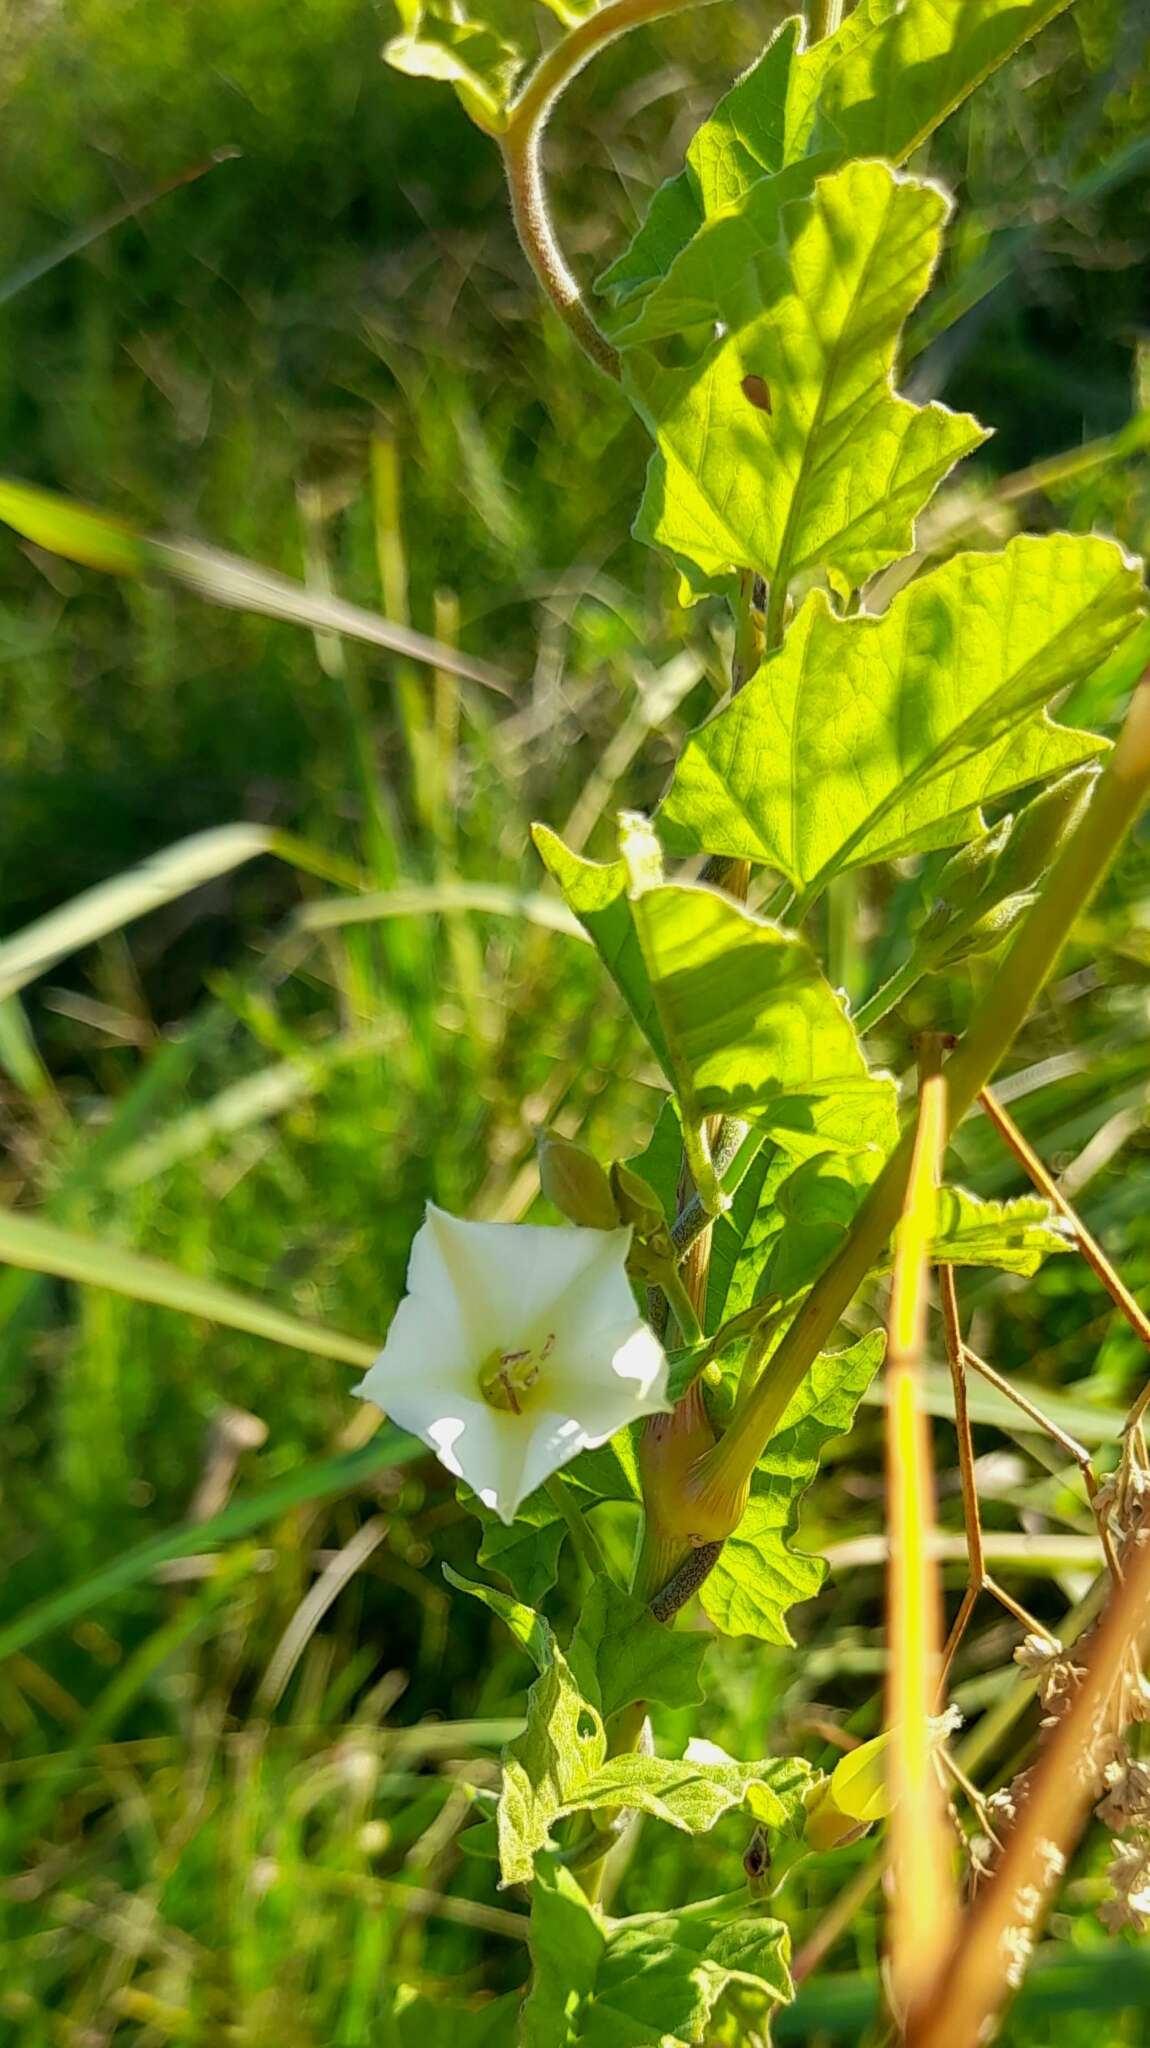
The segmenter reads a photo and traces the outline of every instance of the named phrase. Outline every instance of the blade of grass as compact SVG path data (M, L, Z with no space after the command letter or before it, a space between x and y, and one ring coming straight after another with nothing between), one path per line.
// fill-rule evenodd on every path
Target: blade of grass
M271 854L324 879L359 885L356 871L302 839L251 824L235 823L199 832L172 844L143 862L101 882L0 942L0 1002L9 997L68 955L263 854Z
M497 885L444 880L432 885L413 885L386 891L370 892L355 898L327 898L302 906L294 919L297 929L312 931L389 918L471 910L499 916L520 917L539 927L588 943L587 934L564 904L538 893L517 891Z
M293 1614L270 1659L257 1693L257 1706L266 1712L277 1706L307 1645L323 1617L345 1586L388 1534L388 1524L382 1516L376 1516L363 1523L317 1578Z
M10 1858L31 1835L39 1832L59 1795L60 1784L68 1769L108 1739L129 1707L182 1646L193 1637L251 1567L247 1546L216 1560L210 1581L195 1595L185 1598L173 1614L140 1643L113 1677L78 1727L72 1731L68 1749L54 1768L49 1764L43 1775L36 1780L4 1827L6 1852Z
M63 1116L64 1112L49 1072L41 1059L23 1007L15 995L0 996L0 1068L7 1073L14 1086L21 1090L32 1104L52 1118Z
M68 498L8 479L0 479L0 518L37 547L108 573L136 576L155 569L207 600L227 608L268 616L315 631L341 633L430 666L438 664L507 698L514 696L510 682L490 666L443 647L426 636L347 601L310 590L288 577L229 553L194 542L141 535L127 524Z
M235 1501L209 1521L185 1524L134 1547L91 1574L32 1605L0 1629L0 1658L5 1658L141 1583L167 1562L242 1538L298 1506L325 1497L349 1492L385 1468L403 1464L426 1454L420 1441L395 1428L384 1427L371 1442L357 1450L302 1466L256 1495Z
M34 1218L0 1208L0 1262L98 1287L252 1334L314 1356L327 1357L364 1369L373 1361L378 1347L331 1329L305 1321L256 1296L247 1295L97 1238L89 1238Z
M199 162L169 177L158 185L107 211L85 226L75 231L0 280L0 307L66 261L177 190L198 180L225 162L236 160L242 154L236 147L225 146L218 149L205 161Z
M332 1072L343 1065L384 1053L395 1038L391 1027L340 1034L309 1056L275 1063L230 1084L207 1101L173 1119L120 1154L109 1167L103 1179L112 1188L133 1187L151 1179L180 1162L259 1123L273 1119L322 1088Z
M993 1426L1012 1436L1030 1433L1023 1403L1041 1407L1044 1417L1086 1444L1113 1443L1120 1434L1125 1420L1120 1410L1100 1406L1094 1409L1085 1402L1050 1394L1026 1381L1012 1379L1010 1397L991 1384L970 1383L966 1394L971 1422L981 1426ZM921 1398L924 1409L930 1416L949 1419L954 1411L950 1379L942 1368L928 1367L921 1378ZM884 1406L887 1398L886 1385L882 1383L872 1385L863 1396L865 1406ZM1041 1424L1034 1422L1034 1432L1040 1432Z

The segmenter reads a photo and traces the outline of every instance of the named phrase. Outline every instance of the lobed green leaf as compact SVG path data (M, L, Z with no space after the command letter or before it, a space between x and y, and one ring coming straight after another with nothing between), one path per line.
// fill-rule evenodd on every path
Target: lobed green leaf
M762 56L724 97L688 147L686 169L657 191L646 220L626 252L597 282L624 311L614 338L625 346L636 302L647 299L646 313L662 298L660 332L673 333L699 314L700 293L675 259L691 257L703 279L725 267L705 246L709 234L722 232L747 192L789 170L793 197L795 172L832 169L849 157L880 157L901 165L987 76L1069 4L1069 0L903 0L862 0L834 34L805 49L803 24L796 18L784 23Z
M862 1103L880 1083L872 1081L850 1020L806 942L706 886L670 883L637 891L630 904L683 1118L696 1124L716 1112L751 1117L786 1147L794 1137L800 1150L819 1130L818 1116L825 1098L857 1097Z
M590 935L675 1087L686 1120L696 1124L712 1113L744 1115L769 1132L785 1150L801 1157L839 1142L855 1145L877 1124L885 1131L893 1103L892 1083L869 1074L852 1025L806 942L705 885L632 881L625 860L604 865L575 856L545 826L532 829L543 858ZM710 992L719 985L724 993L717 1011Z
M801 1810L803 1795L811 1779L811 1770L801 1759L764 1759L752 1763L668 1759L627 1753L608 1759L592 1774L567 1810L638 1810L688 1833L708 1832L726 1812L744 1807L759 1825L778 1831L789 1829Z
M1088 672L1129 632L1140 612L1141 584L1136 567L1115 543L1090 536L1015 537L1001 554L959 555L903 590L882 617L838 618L819 592L807 599L778 650L737 697L687 742L657 821L664 841L677 854L706 850L768 863L811 897L843 870L961 841L977 827L980 804L1092 756L1103 744L1093 735L1058 727L1043 712L1048 702Z
M640 1700L673 1708L698 1705L704 1697L699 1670L710 1639L699 1631L671 1630L654 1620L645 1602L607 1578L597 1578L589 1590L568 1653L571 1671L583 1694L594 1703L605 1718Z
M688 368L664 368L649 352L629 351L624 381L656 442L635 532L679 559L697 588L735 568L753 568L784 592L793 579L820 568L843 595L912 548L915 518L948 470L987 437L977 421L938 404L918 407L892 391L894 356L902 324L925 290L936 263L949 204L937 187L901 178L883 163L857 162L818 182L812 195L778 210L774 183L752 187L738 217L738 245L714 251L719 263L708 292L720 334Z
M523 2048L692 2048L713 2038L729 2001L737 1997L739 2025L766 2029L772 2008L792 1998L788 1934L781 1922L746 1910L745 1894L690 1906L677 1913L647 1914L612 1923L588 1902L572 1875L560 1866L543 1865L533 1886L531 1925L534 1983L523 2013Z
M450 1585L480 1602L498 1617L531 1658L538 1671L542 1672L550 1660L553 1644L552 1630L546 1620L532 1609L483 1583L469 1580L446 1563L442 1567L444 1576Z
M483 128L496 134L502 131L517 82L539 52L538 15L529 0L413 0L395 0L403 31L385 46L384 56L395 68L407 74L451 83L468 114ZM543 4L566 25L595 12L596 0L543 0Z
M756 1469L746 1512L735 1533L726 1541L714 1568L701 1587L700 1598L709 1619L726 1635L749 1635L774 1644L790 1645L793 1641L785 1619L790 1607L816 1594L826 1574L825 1560L795 1550L792 1544L801 1498L814 1476L825 1444L850 1429L859 1403L882 1359L884 1335L876 1330L842 1353L822 1353L785 1410L780 1426Z
M522 1735L505 1752L498 1816L499 1858L503 1885L530 1881L537 1852L552 1847L551 1828L562 1815L574 1809L607 1752L602 1717L580 1691L563 1653L552 1643L550 1659L527 1694L527 1724Z
M461 1485L457 1490L460 1500L481 1523L483 1532L476 1562L502 1576L529 1607L536 1607L557 1581L559 1560L568 1527L542 1488L521 1503L510 1525L487 1509L470 1489Z
M780 1226L764 1268L763 1289L788 1299L809 1287L840 1247L868 1189L882 1167L886 1155L876 1147L864 1147L853 1153L827 1154L802 1163L779 1189L777 1205ZM1037 1196L1023 1196L1004 1201L988 1201L954 1185L939 1190L936 1229L931 1248L932 1261L964 1266L984 1266L1031 1277L1047 1256L1073 1250L1073 1234L1047 1201Z
M632 1664L616 1635L625 1611L621 1602L605 1602L572 1646L571 1663L550 1639L544 1664L528 1695L525 1730L506 1751L497 1819L502 1884L529 1881L537 1854L554 1846L552 1829L561 1818L576 1812L639 1810L687 1832L708 1831L725 1812L744 1806L766 1828L787 1829L797 1823L811 1770L801 1759L768 1759L743 1765L732 1760L667 1759L630 1753L609 1758L603 1713L577 1682L576 1668L612 1712L632 1701L638 1681L679 1705L697 1698L697 1667L702 1648L663 1630L668 1646L657 1650L648 1632L637 1633L637 1656Z

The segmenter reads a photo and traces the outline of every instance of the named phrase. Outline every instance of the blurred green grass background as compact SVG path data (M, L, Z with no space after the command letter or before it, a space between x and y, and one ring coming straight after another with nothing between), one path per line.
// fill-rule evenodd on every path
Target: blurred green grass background
M378 59L389 16L363 0L204 0L157 9L138 0L42 0L0 28L0 404L5 468L156 530L198 536L453 640L512 679L514 702L361 647L204 606L170 586L113 582L0 538L0 931L10 931L188 833L244 817L301 835L376 891L462 880L539 890L526 824L539 815L596 851L614 806L655 802L679 738L723 689L727 629L717 612L681 613L671 573L628 538L647 452L641 428L538 304L505 216L496 155L443 90L395 76ZM527 1673L494 1624L443 1584L438 1559L472 1567L477 1530L434 1465L367 1460L337 1489L326 1466L355 1440L349 1368L165 1310L0 1269L2 1624L65 1592L73 1612L16 1648L0 1675L3 1877L0 1893L0 2041L56 2048L230 2042L281 2048L406 2044L416 2026L386 2017L395 1984L479 2002L523 1981L522 1900L494 1893L492 1866L460 1848L472 1782L487 1785ZM586 949L526 918L454 910L322 925L313 912L332 887L265 858L63 961L0 1011L0 1199L69 1229L166 1260L373 1343L383 1337L424 1201L509 1219L533 1206L532 1125L550 1121L614 1157L642 1145L659 1102L657 1080ZM1148 408L1146 260L1150 231L1150 61L1138 8L1084 0L946 127L929 161L960 200L951 249L908 379L996 428L964 494L1126 428ZM1145 1049L1150 949L1143 851L1131 848L1018 1050L1018 1117L1055 1165L1078 1175L1084 1212L1137 1289L1150 1279ZM756 51L781 10L713 7L629 37L575 82L550 144L558 209L574 262L589 277L618 250L718 91ZM880 1572L844 1564L801 1618L802 1657L745 1643L712 1652L704 1725L693 1731L744 1756L788 1739L824 1760L827 1713L868 1734L878 1713ZM1035 1283L970 1287L981 1350L1108 1424L1145 1366L1086 1274L1062 1260ZM1087 1846L1051 1935L1057 1968L1009 2025L1014 2044L1096 2040L1102 1994L1108 2042L1143 2042L1147 1978L1121 1974L1095 1920L1101 1863ZM1065 1543L1091 1526L1073 1482L1029 1435L982 1429L987 1526L1044 1535L1052 1554L1010 1584L1053 1627L1085 1582ZM1025 523L1111 530L1136 552L1150 539L1148 468L1136 445L1123 459L1082 463L1013 506L976 506L979 538ZM699 1843L647 1829L619 1894L628 1911L730 1888L744 1847L734 1822ZM812 1545L881 1530L880 1446L873 1412L829 1461L805 1515ZM923 883L909 872L834 935L838 977L857 991L879 980ZM90 1598L87 1583L146 1542L223 1506L232 1483L259 1521ZM789 1888L801 1941L874 1844L809 1863ZM992 1703L1013 1633L989 1610L963 1657L959 1698ZM863 2040L868 2019L816 1978L784 2037ZM220 151L238 151L29 280L66 239ZM977 1122L959 1146L965 1177L989 1194L1017 1183ZM879 1931L865 1906L831 1953L837 1971L874 1974ZM949 998L927 983L895 1029L938 1021ZM474 2039L510 2039L507 2007L476 2007ZM944 1476L944 1520L960 1528L957 1486Z

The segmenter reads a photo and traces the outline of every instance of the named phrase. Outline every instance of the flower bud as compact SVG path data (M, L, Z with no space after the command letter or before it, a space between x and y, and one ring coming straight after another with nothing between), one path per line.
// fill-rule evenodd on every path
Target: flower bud
M992 882L997 861L1007 841L1011 822L1008 818L994 829L960 847L946 862L937 879L935 900L919 935L920 940L931 944L954 929L964 928L969 914L975 911Z
M669 1265L675 1266L677 1256L661 1203L655 1191L646 1180L621 1162L615 1162L610 1169L610 1184L619 1221L632 1226L632 1242L627 1266L634 1280L649 1285L659 1285Z
M1027 892L1008 896L971 922L962 924L950 944L944 944L931 954L935 968L944 968L971 957L991 952L1007 939L1033 901L1033 896Z
M825 1851L845 1844L863 1835L874 1821L887 1817L890 1807L885 1756L891 1739L889 1731L849 1751L839 1762L829 1777L818 1782L807 1796L804 1837L814 1850Z
M666 1220L663 1208L655 1191L645 1179L623 1163L617 1161L610 1168L610 1186L619 1222L632 1225L636 1236L642 1239L653 1238L666 1229Z
M1095 763L1074 770L1049 786L1014 819L1004 850L999 857L995 875L996 893L1006 896L1034 888L1078 825L1089 802L1099 771Z
M555 1133L544 1131L537 1138L540 1181L544 1195L564 1217L577 1225L605 1230L617 1229L620 1221L608 1176L597 1160L581 1147Z

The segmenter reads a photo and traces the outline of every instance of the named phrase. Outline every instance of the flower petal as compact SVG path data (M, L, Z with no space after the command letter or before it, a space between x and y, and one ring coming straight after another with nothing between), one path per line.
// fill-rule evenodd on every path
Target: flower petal
M633 1309L628 1321L615 1325L570 1329L556 1351L548 1380L548 1404L568 1407L600 1441L636 1417L670 1409L666 1394L667 1366L662 1344L646 1324L639 1320Z
M414 1241L408 1279L409 1292L431 1299L451 1293L471 1334L477 1360L499 1344L509 1345L547 1325L573 1289L571 1314L577 1314L584 1283L609 1289L601 1318L617 1315L620 1284L630 1313L635 1313L624 1269L631 1231L465 1221L428 1203L426 1220Z
M423 1435L422 1422L407 1419L408 1414L433 1418L477 1395L477 1370L471 1343L450 1295L435 1301L409 1294L396 1311L384 1347L354 1391L360 1397L372 1401L403 1426Z
M506 1524L512 1523L518 1506L541 1480L526 1477L533 1430L529 1419L491 1410L481 1401L460 1404L458 1414L437 1418L426 1431L418 1431L431 1446L447 1469L468 1484L487 1508L497 1513ZM541 1477L554 1468L553 1464L544 1468Z

